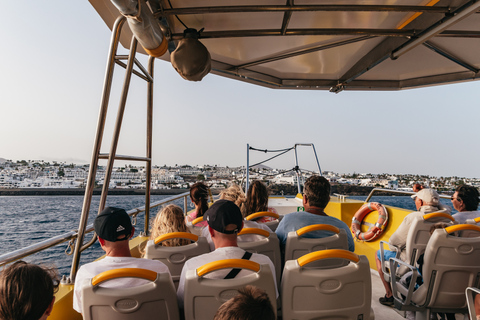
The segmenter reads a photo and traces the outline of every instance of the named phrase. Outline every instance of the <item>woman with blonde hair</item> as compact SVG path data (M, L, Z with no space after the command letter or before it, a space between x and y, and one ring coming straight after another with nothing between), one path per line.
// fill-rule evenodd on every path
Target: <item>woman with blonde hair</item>
M189 232L185 223L183 211L180 207L176 205L171 204L162 208L157 214L154 221L151 229L150 238L151 240L155 240L159 236L169 233L174 232ZM161 242L160 245L165 246L180 246L190 244L190 240L186 239L172 239Z
M220 192L220 199L223 199L228 200L234 202L243 212L242 208L245 206L244 205L246 199L245 194L241 188L241 187L236 184L232 184L230 187Z

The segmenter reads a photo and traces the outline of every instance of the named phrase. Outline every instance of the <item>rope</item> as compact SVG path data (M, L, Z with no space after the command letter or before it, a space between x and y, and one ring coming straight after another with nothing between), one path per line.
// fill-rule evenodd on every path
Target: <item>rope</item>
M257 174L262 175L266 177L275 176L279 174L287 173L288 172L295 171L295 169L288 169L290 170L285 170L274 174L270 174L262 173L258 172Z
M179 15L175 15L176 18L187 30L188 28L184 22L177 16ZM173 7L170 0L168 0L169 6L170 4L171 9L173 9Z
M249 168L257 165L262 164L271 160L275 158L284 154L293 149L294 148L290 148L288 149L283 149L286 151L283 151L283 152L276 155L268 159L255 164L249 166ZM279 152L281 151L276 151ZM268 152L267 150L266 152ZM272 150L271 152L273 152Z
M285 149L275 150L259 149L251 147L249 147L250 150L259 151L266 153L269 152L277 152L288 151L293 149L296 147L293 147Z

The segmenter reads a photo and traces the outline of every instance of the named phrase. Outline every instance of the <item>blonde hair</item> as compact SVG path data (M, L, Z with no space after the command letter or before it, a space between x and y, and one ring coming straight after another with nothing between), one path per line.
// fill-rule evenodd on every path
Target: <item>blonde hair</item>
M169 233L174 232L189 232L186 225L184 216L183 211L180 207L176 205L171 204L164 207L157 213L150 231L151 231L150 238L151 240L155 240L159 236ZM164 246L180 246L190 244L190 240L184 239L171 239L162 242L161 245Z
M241 188L241 187L236 184L232 184L231 186L224 190L220 192L220 199L223 199L228 200L234 202L241 210L243 206L246 199L246 198L245 194Z

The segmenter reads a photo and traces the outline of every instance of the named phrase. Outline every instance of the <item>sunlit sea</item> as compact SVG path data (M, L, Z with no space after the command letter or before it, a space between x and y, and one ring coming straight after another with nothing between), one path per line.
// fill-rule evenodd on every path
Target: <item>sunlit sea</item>
M0 255L19 249L78 228L79 219L83 202L83 196L0 196ZM52 264L56 266L61 274L69 274L72 256L66 255L67 242L24 259L30 262ZM128 210L144 205L144 196L138 195L131 196L109 196L107 200L107 206L114 206L124 208ZM374 196L371 201L379 202L383 204L404 208L415 211L414 201L409 196ZM93 261L103 252L97 243L82 253L81 264ZM94 195L91 207L88 224L93 223L97 210L100 197ZM143 228L144 216L140 216L137 220L137 235ZM165 195L151 195L151 203L170 197ZM352 196L351 199L365 200L366 196ZM441 199L444 204L452 206L449 200ZM183 200L178 200L174 203L183 207ZM90 239L92 234L88 234L85 239ZM151 213L154 217L155 210Z

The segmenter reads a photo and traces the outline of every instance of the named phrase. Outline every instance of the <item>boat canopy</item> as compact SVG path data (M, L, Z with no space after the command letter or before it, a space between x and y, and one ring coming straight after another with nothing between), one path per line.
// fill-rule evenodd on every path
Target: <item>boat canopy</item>
M291 0L233 0L229 1L163 0L148 0L147 4L163 31L168 44L168 51L159 58L170 62L171 53L183 38L186 28L199 31L199 40L209 51L211 58L211 73L271 88L329 90L337 93L343 90L396 90L480 79L480 0L338 0L297 1ZM89 0L111 30L120 13L110 0ZM125 48L129 47L132 33L128 30L123 32L120 41ZM141 3L145 0L126 0Z

